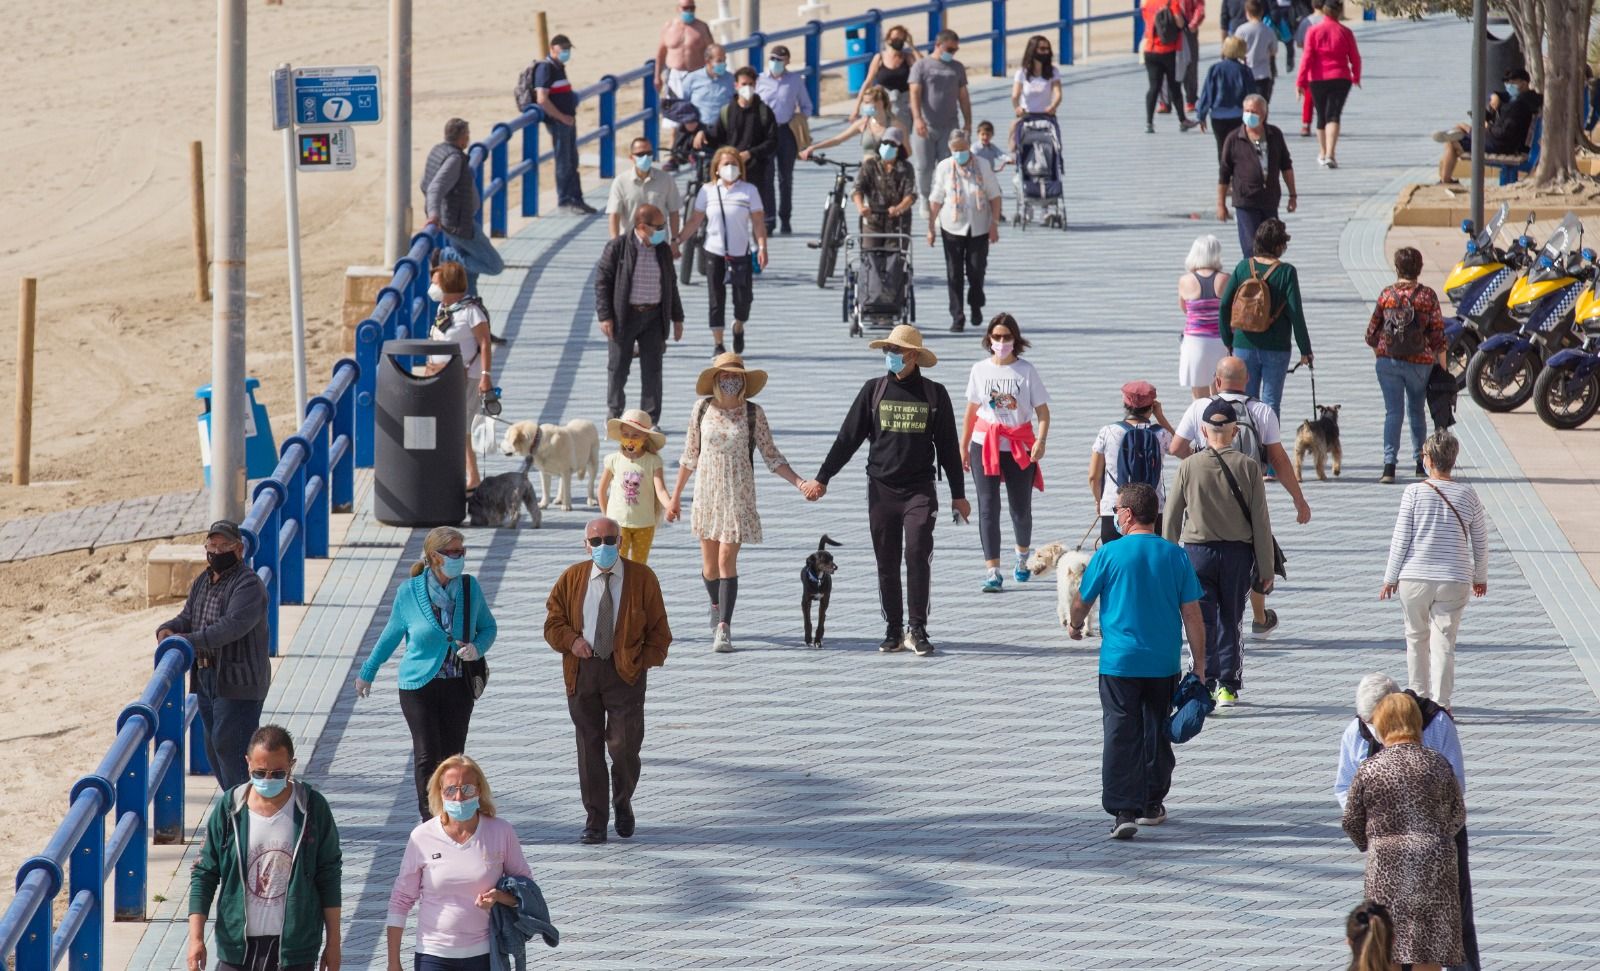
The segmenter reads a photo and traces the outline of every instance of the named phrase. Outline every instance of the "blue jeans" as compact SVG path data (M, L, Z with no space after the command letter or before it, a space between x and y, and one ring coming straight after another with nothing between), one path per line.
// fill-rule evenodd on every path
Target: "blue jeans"
M575 127L546 121L546 129L550 136L554 155L558 205L570 205L584 203L580 176Z
M1217 541L1202 543L1188 543L1184 546L1203 591L1200 606L1206 630L1205 663L1208 688L1220 683L1236 693L1242 688L1242 661L1241 626L1255 572L1254 545L1245 542Z
M195 690L199 715L205 730L206 757L219 784L225 791L247 781L246 757L249 740L259 726L264 702L220 698L216 696L216 668L208 667L195 669Z
M1244 206L1235 206L1235 213L1238 235L1243 257L1247 259L1253 255L1253 242L1258 228L1265 220L1278 218L1278 211Z
M478 296L478 276L483 275L496 276L504 270L504 262L486 231L479 226L471 237L461 237L448 233L444 233L449 244L455 248L467 272L468 278L468 295Z
M1261 350L1236 346L1232 351L1233 355L1245 363L1248 369L1247 394L1264 402L1281 418L1281 404L1287 371L1292 352L1287 350L1281 351Z
M1377 378L1385 402L1385 414L1383 436L1383 461L1385 465L1397 464L1400 432L1403 419L1408 416L1411 429L1413 460L1420 461L1423 444L1427 434L1426 413L1426 387L1433 365L1409 362L1389 357L1377 357L1375 365Z

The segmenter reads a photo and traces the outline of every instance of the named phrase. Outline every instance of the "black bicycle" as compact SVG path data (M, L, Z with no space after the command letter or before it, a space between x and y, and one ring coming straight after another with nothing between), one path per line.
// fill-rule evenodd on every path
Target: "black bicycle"
M706 272L704 247L706 236L706 229L704 222L682 249L679 272L680 280L683 285L689 284L696 269L704 276ZM687 211L691 211L702 186L711 179L710 166L713 150L707 148L693 150L693 166L684 197Z
M845 204L852 180L851 171L860 168L860 163L840 162L831 160L820 154L812 154L809 159L813 164L834 166L838 171L825 208L820 237L816 240L808 243L808 247L820 250L816 282L819 288L826 288L835 271L839 255L843 247L847 231Z

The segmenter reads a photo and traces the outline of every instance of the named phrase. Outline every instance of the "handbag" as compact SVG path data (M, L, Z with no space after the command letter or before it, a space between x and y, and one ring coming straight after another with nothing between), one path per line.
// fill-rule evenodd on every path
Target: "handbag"
M1209 450L1220 465L1229 487L1247 522L1253 527L1253 521L1248 504L1244 498L1233 474L1221 457L1215 448ZM1287 579L1286 567L1287 559L1274 536L1272 540L1273 552L1273 573L1277 576ZM1261 593L1259 579L1251 585L1257 593Z
M474 700L480 698L489 680L489 670L486 659L481 654L477 660L460 662L464 676L468 678ZM463 573L462 580L463 584L462 589L464 604L463 631L468 643L473 643L471 577Z

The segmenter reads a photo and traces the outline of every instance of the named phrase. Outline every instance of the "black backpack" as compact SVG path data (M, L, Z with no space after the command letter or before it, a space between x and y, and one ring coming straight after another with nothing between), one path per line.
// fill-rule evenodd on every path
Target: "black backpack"
M927 431L930 436L935 435L938 402L937 393L933 382L924 378L923 385L925 400L929 408ZM871 420L877 422L879 407L892 379L891 375L885 374L876 381L870 403L870 412ZM943 469L936 460L935 464L937 477L942 480Z
M1427 337L1423 323L1417 319L1412 300L1416 290L1415 286L1405 292L1395 290L1397 305L1382 310L1381 329L1386 341L1389 357L1414 357L1425 353L1427 348Z
M1153 20L1154 31L1160 42L1164 45L1174 44L1179 40L1184 26L1169 4L1157 12Z
M1163 466L1163 454L1158 427L1147 424L1137 427L1126 420L1118 423L1125 431L1119 446L1113 483L1119 487L1134 483L1142 483L1155 487L1161 482Z

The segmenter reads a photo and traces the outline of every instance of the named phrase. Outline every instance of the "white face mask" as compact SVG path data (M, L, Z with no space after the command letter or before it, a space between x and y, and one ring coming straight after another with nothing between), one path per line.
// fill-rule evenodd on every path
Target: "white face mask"
M719 173L723 181L730 183L736 182L739 176L739 171L737 166L731 163L727 163L720 167Z
M755 93L755 88L751 85L745 84L738 87L737 92L740 99L747 101L751 99Z
M444 292L438 283L432 283L428 290L428 295L431 300L437 303L443 302L444 298Z

